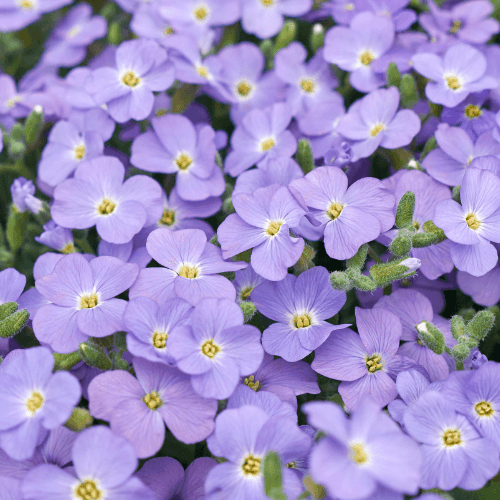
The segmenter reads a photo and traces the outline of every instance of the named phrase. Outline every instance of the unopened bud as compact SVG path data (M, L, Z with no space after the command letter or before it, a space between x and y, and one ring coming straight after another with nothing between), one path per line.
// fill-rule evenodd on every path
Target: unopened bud
M25 124L25 132L27 144L33 144L38 138L42 127L44 123L43 109L41 105L36 105L30 114L27 118Z
M386 72L387 84L388 87L393 86L397 88L399 88L401 80L401 75L395 63L391 62Z
M400 266L405 266L409 269L403 274L408 275L414 272L420 268L421 266L421 260L416 258L407 258L399 263Z
M315 166L314 162L314 158L311 145L308 139L301 139L298 144L296 156L296 160L299 165L304 173L305 175L313 170Z
M274 47L274 52L275 54L280 50L286 47L296 38L297 32L297 26L296 22L292 20L289 20L284 23L283 27L277 36Z
M6 318L17 311L18 309L18 304L15 302L7 302L5 303L0 305L0 321L4 320Z
M228 197L223 201L222 208L222 212L227 215L234 213L235 213L234 205L233 204L232 197Z
M88 409L76 407L73 410L70 417L66 422L64 426L72 431L79 432L91 426L93 422L93 418L90 413Z
M415 205L415 195L412 191L407 191L401 198L398 204L395 221L397 228L403 228L412 224Z
M351 258L347 262L347 266L350 268L354 268L360 270L362 269L365 263L367 257L368 251L368 244L363 244L358 250L356 254Z
M352 286L350 278L347 276L345 272L339 271L335 271L330 274L330 281L331 285L334 289L343 290L351 290Z
M69 370L79 363L82 359L79 350L74 352L65 354L57 353L53 353L54 359L55 360L54 367L54 371L61 370Z
M362 275L363 274L358 274L358 275L354 277L353 281L356 288L362 291L368 292L370 291L374 291L377 287L373 280L368 276Z
M456 315L451 318L450 322L450 326L452 334L454 339L459 340L460 338L467 337L466 325L462 317L458 315Z
M470 351L469 347L464 343L459 343L453 347L451 351L452 356L455 360L459 362L463 362L469 355Z
M452 199L458 203L461 203L461 196L460 198L461 190L461 186L454 186L452 190Z
M112 366L112 362L106 354L104 350L96 346L92 345L88 343L81 343L79 347L79 352L81 356L85 363L91 366L98 368L102 370L109 370Z
M488 362L488 361L487 357L483 354L481 352L477 351L472 355L471 360L471 366L473 370L477 370L478 369L483 365Z
M394 281L402 279L405 277L410 276L421 266L421 260L414 258L408 258L399 262L395 261L382 264L376 264L371 267L369 272L377 286L384 286L390 284Z
M315 53L324 45L325 33L325 29L319 22L313 25L311 34L310 43L312 51Z
M272 490L277 489L281 492L282 486L282 471L281 462L279 456L276 452L272 451L265 456L263 467L264 485L265 492L267 496Z
M402 236L398 236L390 243L389 248L390 252L394 255L401 257L408 254L412 248L412 241L410 237L406 235Z
M29 313L26 309L22 309L10 315L1 321L0 322L0 338L9 338L15 335L25 326L29 319Z
M483 340L486 336L493 326L495 320L495 316L492 312L487 310L484 310L477 313L467 325L467 330L471 337L479 341Z
M411 74L406 74L402 76L399 88L401 97L401 101L402 107L410 109L414 107L419 100L419 96L415 79Z
M446 239L446 237L443 230L437 227L431 220L427 221L423 224L422 228L425 232L433 234L436 234L438 238L436 242L436 243L440 243Z
M418 336L421 342L427 347L435 353L439 355L443 353L445 348L445 339L443 333L431 323L423 320L420 324L416 325L416 328L418 332Z
M239 304L244 316L244 323L248 323L252 317L253 317L257 310L256 307L253 302L249 301L244 301Z
M416 233L412 238L411 243L414 248L422 248L430 246L435 243L438 239L437 233L427 233Z

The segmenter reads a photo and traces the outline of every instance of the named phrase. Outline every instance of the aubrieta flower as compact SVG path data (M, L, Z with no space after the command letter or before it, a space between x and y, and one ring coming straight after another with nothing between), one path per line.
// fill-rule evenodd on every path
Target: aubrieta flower
M89 411L94 417L109 421L113 432L128 439L133 445L139 458L145 458L156 454L163 444L166 424L176 439L189 444L202 441L213 432L214 418L217 408L217 401L199 396L192 388L189 377L175 368L159 363L154 363L136 357L132 362L137 378L133 377L130 373L122 370L107 371L94 378L89 386Z
M52 374L54 366L54 358L50 350L44 347L35 347L31 348L11 351L2 363L0 374L0 447L14 460L24 460L32 457L38 444L45 438L47 431L57 428L67 420L81 396L81 389L78 380L72 375L63 371Z
M99 235L105 240L111 243L127 243L145 226L155 223L162 216L162 189L156 181L148 176L134 175L124 182L125 170L121 162L115 157L101 157L90 161L76 169L74 177L59 184L54 192L54 202L51 208L51 214L54 221L59 225L66 228L83 229L95 226Z
M393 210L395 200L393 195L384 188L380 180L368 177L358 180L348 188L348 179L345 173L338 167L317 167L303 178L292 181L290 185L301 194L312 215L321 223L324 234L325 250L330 257L340 260L354 256L362 244L376 239L381 233L393 227L395 217Z
M54 221L51 220L43 226L44 231L39 236L35 236L35 241L65 254L71 253L75 251L73 236L71 230L57 225Z
M166 268L149 268L141 270L138 278L130 290L130 298L144 296L149 297L161 303L170 298L178 296L195 306L201 298L208 297L223 298L234 300L236 296L235 289L228 279L216 273L235 271L246 267L246 262L228 262L224 261L219 248L207 241L206 233L198 229L188 229L175 231L165 228L158 228L148 236L146 247L149 254L160 264Z
M312 0L249 0L241 3L241 21L243 29L248 33L253 34L262 39L267 39L272 37L280 31L283 25L284 20L284 16L295 17L304 15L312 8Z
M457 271L457 285L461 291L472 298L475 303L487 307L495 306L500 300L500 267L497 263L492 269L482 276L479 277L473 276L468 273L461 271Z
M115 435L106 426L98 426L84 430L79 434L72 447L72 459L73 467L63 469L51 464L40 465L31 470L25 477L22 484L23 498L27 500L45 500L57 498L61 500L82 499L100 499L113 500L129 498L140 498L146 500L155 500L155 494L137 478L133 476L138 464L137 457L132 445L125 439Z
M446 122L438 125L437 129L435 133L435 138L439 147L434 149L426 156L422 162L422 166L427 172L432 177L441 183L451 186L460 185L467 167L474 161L474 165L478 168L482 168L483 159L478 163L480 157L489 156L495 156L500 158L500 144L494 138L491 130L485 132L480 135L474 141L466 131L458 127L450 127Z
M316 351L314 360L311 366L316 372L329 378L342 381L338 389L345 405L350 409L354 408L367 396L371 397L375 403L381 407L385 406L397 396L397 391L395 381L399 372L418 365L407 358L397 354L402 333L402 327L400 319L392 313L380 308L369 310L356 308L355 313L359 335L348 328L337 331L326 340Z
M36 280L35 285L38 292L50 302L37 310L33 322L33 329L37 338L42 342L50 345L56 352L67 353L77 350L80 343L86 341L89 336L104 337L122 329L122 318L126 304L125 300L113 298L129 288L135 280L139 270L137 265L125 263L113 257L98 257L88 262L82 255L74 253L63 257L55 264L53 272Z
M258 286L265 281L260 275L256 273L251 265L248 265L245 269L241 270L235 272L235 277L232 283L236 290L236 301L239 303L244 302L250 300L250 296L253 290Z
M270 417L260 408L248 404L237 409L228 409L217 415L214 436L208 443L209 448L214 454L224 457L227 461L216 466L209 473L205 483L205 492L207 500L222 498L236 498L258 500L264 500L268 498L264 490L263 466L266 454L270 451L274 451L279 455L282 465L283 489L288 498L296 498L304 490L299 478L285 465L306 456L311 446L311 438L292 421L283 417Z
M282 280L277 282L265 282L258 286L251 294L251 299L261 314L277 322L264 330L262 344L267 353L280 356L287 361L294 362L302 359L320 346L335 330L343 329L348 325L334 325L325 321L331 318L340 311L346 300L345 292L333 289L330 284L328 271L322 267L314 267L296 276L289 274Z
M27 179L23 177L18 177L20 178L15 179L10 188L13 206L20 212L24 212L30 209L36 202L34 196L36 189L32 181Z
M298 226L302 218L306 213L305 208L297 201L288 188L274 184L269 187L258 189L251 195L241 194L233 198L233 204L237 213L229 215L219 227L217 233L218 240L221 245L223 258L228 258L252 248L251 265L256 272L267 280L279 281L285 278L288 268L296 263L301 256L304 246L304 240L300 238L295 238L290 235L289 228Z
M295 153L297 146L297 141L291 132L287 129L292 118L291 109L287 103L278 103L263 109L253 109L244 116L231 137L231 145L232 149L227 156L225 164L225 172L234 177L256 164L262 168L266 168L268 161L279 157L290 157Z
M61 120L54 125L49 135L48 142L43 150L41 159L38 169L38 176L41 181L51 187L55 187L70 176L76 169L80 165L88 165L88 161L103 155L104 145L103 140L100 134L94 131L89 131L81 130L73 123L69 121Z
M123 42L116 51L115 66L95 69L85 83L86 88L92 95L98 105L106 104L108 112L115 121L123 123L131 119L143 120L150 114L154 103L153 91L165 91L174 83L174 71L172 63L168 59L165 50L152 40L141 39Z
M102 16L92 16L92 9L89 4L81 3L72 8L58 24L47 41L44 54L42 60L45 64L57 66L63 66L67 67L76 65L84 60L86 53L86 47L96 40L104 36L107 31L107 22Z
M192 308L187 302L181 299L172 299L167 301L160 307L156 301L146 297L138 297L128 302L123 319L124 327L127 332L127 348L134 355L151 361L174 365L174 360L167 347L168 338L175 333L180 326L180 335L184 335L184 326L189 324Z
M401 340L405 341L398 350L398 354L409 358L424 367L429 375L431 381L443 380L447 378L449 373L447 354L439 355L435 353L419 341L419 329L426 328L424 322L428 321L441 330L445 338L447 346L451 348L455 343L449 327L449 321L434 313L431 302L427 297L415 290L407 289L398 289L389 296L383 296L374 307L388 310L400 318L403 327Z
M215 133L211 126L203 125L197 130L188 118L177 114L171 114L155 118L151 121L153 129L146 132L135 139L132 145L131 163L138 168L151 172L156 172L176 174L176 189L179 196L184 200L195 201L203 200L209 197L221 195L224 191L225 185L222 172L215 162L216 147L214 142Z
M303 45L297 42L292 42L289 46L279 51L275 58L275 70L278 77L288 85L286 93L286 101L291 107L293 116L300 116L316 103L328 101L337 95L332 89L338 86L338 81L332 73L328 64L324 59L322 50L318 51L309 62L305 63L307 52Z
M20 273L15 268L8 268L0 271L0 305L9 302L17 302L24 289L26 282L26 276Z
M431 102L449 107L454 107L464 100L470 93L498 87L497 79L486 75L487 63L485 56L478 50L466 44L458 43L448 48L443 57L430 53L417 53L412 58L413 67L416 71L430 80L427 84L425 90L426 96Z
M193 388L199 395L209 398L226 399L233 393L241 377L248 376L257 370L262 361L264 353L260 341L260 332L256 327L243 324L243 314L240 307L230 300L222 299L205 298L196 305L191 317L191 328L180 334L172 336L169 340L169 349L176 362L176 366L182 371L190 375Z
M500 447L500 391L496 382L500 374L500 364L490 361L483 364L478 368L472 371L456 372L446 380L441 391L442 395L454 408L459 413L465 415L470 422L474 425L481 435L490 440L498 447Z
M340 406L331 402L309 402L302 407L308 418L308 423L316 429L324 431L326 435L312 450L310 458L310 471L314 480L325 486L330 496L342 500L369 498L380 487L400 493L417 494L420 478L420 466L422 459L418 445L409 437L405 435L397 425L368 398L364 398L360 406L356 408L349 419ZM393 498L381 495L380 498Z
M399 91L394 86L387 89L375 90L352 105L347 114L340 118L337 129L340 134L354 142L351 145L353 156L353 161L370 156L380 146L387 149L395 149L408 145L420 130L420 120L415 112L407 109L398 111L400 96Z
M8 32L21 30L30 24L38 20L44 13L51 12L71 3L71 0L23 0L19 2L13 2L9 0L3 0L0 4L0 32Z
M422 443L421 448L423 460L422 464L420 486L425 489L436 488L443 490L449 490L458 487L470 490L480 489L485 484L487 480L494 476L500 467L500 460L497 446L491 441L482 437L464 415L458 414L450 403L440 392L430 390L423 393L406 411L404 417L404 422L407 433L418 442Z
M500 178L488 170L469 167L465 173L460 190L461 205L452 199L441 201L436 206L434 220L435 224L442 229L451 241L450 251L452 259L458 270L465 271L474 276L482 276L492 269L498 262L497 248L489 242L500 243L500 198L498 194L500 190Z
M349 27L335 27L328 31L325 38L324 56L326 61L335 64L344 70L350 72L349 81L354 88L362 92L370 92L384 84L383 71L376 71L372 64L389 50L393 44L394 38L394 26L392 21L386 17L378 16L370 12L362 12L353 18Z

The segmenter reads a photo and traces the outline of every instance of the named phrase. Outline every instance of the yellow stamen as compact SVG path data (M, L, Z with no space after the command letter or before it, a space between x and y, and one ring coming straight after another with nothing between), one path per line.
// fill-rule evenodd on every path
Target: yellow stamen
M72 28L72 29L68 31L67 36L69 38L73 38L77 36L81 31L83 29L79 26L77 25Z
M282 224L282 222L276 221L272 221L274 222L270 222L266 230L266 233L271 236L275 236L279 231Z
M175 211L174 211L170 209L165 209L161 218L159 222L160 222L161 225L170 226L174 225L175 219Z
M251 377L246 377L243 382L246 385L256 392L257 392L260 386L260 382L258 381L254 381L254 375L249 376Z
M35 5L33 1L32 3L30 0L23 0L20 2L20 6L24 9L26 10L30 10L34 9Z
M211 339L205 342L201 347L202 354L212 359L216 356L219 351L220 353L220 348L217 344L213 343L215 342Z
M275 1L276 0L260 0L262 5L265 7L269 7L273 5Z
M302 89L306 92L311 93L314 91L315 87L314 81L310 79L303 79L300 84Z
M345 5L344 3L343 9L347 11L352 11L354 8L354 4L352 3L346 3Z
M420 225L418 221L414 221L413 224L414 228L418 231L420 227Z
M374 354L371 356L366 358L366 366L369 372L372 373L383 369L382 359L380 355L378 354Z
M160 349L162 349L166 347L166 343L168 336L168 334L163 332L157 332L155 331L152 338L152 342L154 347Z
M27 400L26 405L27 410L33 415L36 411L40 409L43 404L44 400L44 399L40 393L36 392L32 392L31 397Z
M181 153L176 157L175 162L179 169L184 170L185 170L193 163L193 159L186 153Z
M170 26L166 26L163 30L163 34L166 36L168 36L175 33L175 30Z
M102 493L97 487L96 483L91 480L86 480L78 485L75 490L75 494L77 498L84 500L101 500Z
M339 217L343 209L343 205L342 205L338 203L331 203L327 212L328 216L333 220L334 220Z
M65 254L75 253L76 251L75 247L73 243L69 243L65 245L61 251L64 255Z
M442 437L444 445L449 447L461 444L462 443L461 438L460 432L456 429L449 429L444 432Z
M245 97L251 92L252 88L252 87L249 83L245 81L241 81L236 87L237 91L240 96Z
M243 471L245 475L251 475L256 476L260 473L261 463L261 459L252 455L248 455L244 460L242 467ZM263 1L265 0L260 0Z
M80 160L84 159L86 153L86 149L84 144L83 144L76 146L73 151L75 159Z
M385 127L383 124L379 123L370 129L370 134L372 137L376 137L381 131L385 129Z
M166 108L160 108L155 111L155 115L156 117L160 117L166 115L168 111Z
M108 199L103 199L97 209L98 213L102 215L109 215L113 212L116 207L116 204L112 201Z
M80 309L88 309L96 307L98 304L98 299L97 295L93 294L88 295L80 297Z
M196 68L197 69L197 73L201 76L208 79L209 75L208 67L207 69L206 67L201 65Z
M462 25L460 20L455 20L453 23L452 28L451 26L450 32L451 34L455 34L458 32Z
M156 410L163 405L163 401L160 398L157 392L158 391L152 391L152 392L145 395L142 399L142 400L150 410Z
M477 413L480 417L490 417L494 414L495 410L491 407L491 404L485 401L476 404L474 408Z
M306 328L310 326L311 325L311 321L310 317L304 314L305 315L297 316L294 319L294 324L296 328Z
M122 78L122 82L126 85L130 87L135 87L140 83L141 79L132 71L128 71Z
M179 276L190 279L195 279L198 275L198 270L196 267L184 266L183 266L178 273L180 275Z
M466 215L465 219L467 224L470 229L476 230L480 227L481 223L476 217L475 213L470 213Z
M371 51L367 50L362 53L361 53L359 57L359 61L364 65L367 66L375 59L374 55Z
M240 293L240 297L243 301L244 300L248 299L254 287L249 286L249 287L244 288Z
M355 462L360 465L364 463L368 460L368 456L365 451L364 446L361 444L354 444L350 446L351 450L351 459Z
M273 139L271 138L264 140L261 143L261 147L262 151L267 151L274 147L275 143Z
M481 116L482 112L479 106L470 104L466 107L465 111L465 115L470 119L476 118Z
M446 82L449 88L453 90L457 90L461 88L462 86L459 81L459 79L455 76L449 76L447 77L446 78Z
M193 11L193 13L195 17L198 21L202 21L207 17L208 13L208 11L206 7L202 5L201 5Z

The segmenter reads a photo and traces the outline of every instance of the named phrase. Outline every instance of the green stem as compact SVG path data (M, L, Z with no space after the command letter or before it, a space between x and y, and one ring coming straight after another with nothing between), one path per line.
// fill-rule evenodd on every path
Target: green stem
M368 254L375 262L379 264L383 264L383 262L378 255L372 248L369 244L368 247Z
M80 249L86 253L90 253L92 254L96 253L94 251L86 239L75 239L75 242Z

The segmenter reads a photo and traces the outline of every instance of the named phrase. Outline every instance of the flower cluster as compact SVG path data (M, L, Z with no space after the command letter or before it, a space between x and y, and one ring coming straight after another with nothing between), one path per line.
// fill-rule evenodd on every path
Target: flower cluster
M405 500L436 500L454 494L482 500L500 476L500 81L500 13L489 0L111 0L88 3L78 0L0 0L0 253L0 500Z

